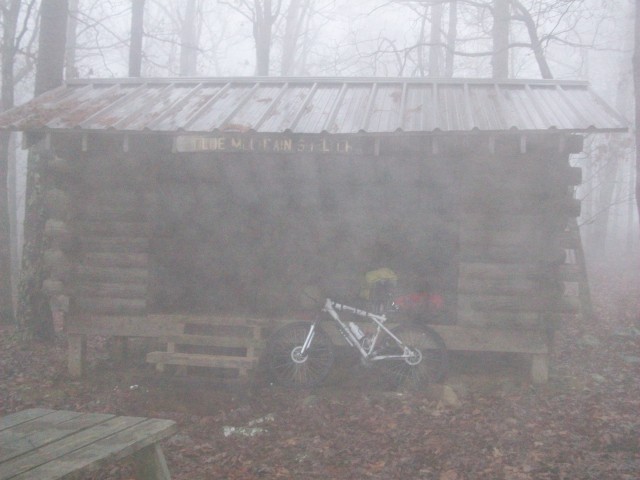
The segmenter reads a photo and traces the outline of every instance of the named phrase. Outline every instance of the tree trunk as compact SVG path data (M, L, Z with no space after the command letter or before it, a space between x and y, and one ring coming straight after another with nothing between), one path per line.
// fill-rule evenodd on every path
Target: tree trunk
M65 76L67 79L78 78L78 72L76 66L77 24L78 9L79 0L69 0L69 15L67 27L65 55Z
M636 204L639 217L640 215L640 128L637 127L640 122L640 7L636 2L635 11L635 39L633 63L634 69L635 104L635 123L636 157Z
M271 4L271 0L264 0L262 4L256 1L256 16L253 28L256 50L256 76L269 76L271 45L273 16Z
M498 79L508 79L509 71L508 67L509 63L509 33L510 15L509 0L494 0L493 5L494 13L492 33L493 43L493 47L491 63L492 67L492 77Z
M180 62L180 76L195 76L197 72L198 36L199 29L197 25L196 17L197 11L197 0L187 0L185 8L185 13L181 31Z
M10 136L10 132L1 132L0 135L0 207L0 324L13 322L13 312L11 272L11 233L8 198L8 176Z
M447 37L447 47L445 51L445 76L449 78L453 77L454 69L455 50L457 35L457 0L452 0L449 4L449 17Z
M512 0L513 3L520 12L519 18L524 22L530 39L531 47L534 53L542 78L547 79L552 79L553 77L551 70L546 59L542 45L540 41L535 23L529 11L519 0Z
M34 336L41 339L49 340L53 338L53 324L49 300L43 289L43 282L45 278L43 255L46 248L44 230L46 219L44 212L44 182L46 178L46 156L31 151L28 158L24 233L24 243L21 278L19 286L17 312L18 322L26 338ZM68 8L67 0L42 0L38 52L36 65L35 96L39 95L62 84L63 78Z
M131 32L131 36L129 54L129 77L140 77L141 73L142 55L143 32L144 14L144 10L145 0L132 0Z
M5 131L0 133L0 323L9 323L13 321L12 280L11 261L11 226L9 208L9 201L8 178L11 133ZM14 63L16 51L16 39L17 23L20 10L20 0L12 0L6 8L4 15L1 58L2 78L1 100L0 112L14 107Z
M34 94L37 96L62 84L63 80L68 10L68 0L42 0L40 11L40 25Z
M17 312L18 322L26 339L34 337L43 340L52 340L54 331L52 315L48 297L42 288L46 275L44 268L43 256L46 249L44 230L46 219L44 211L44 188L43 181L45 177L46 157L34 153L32 149L29 154L28 161L26 190L27 190L25 213L23 258L21 267L21 277L19 286Z
M8 201L10 229L11 269L12 303L12 312L15 317L15 313L17 294L17 287L19 283L21 246L20 223L18 219L18 207L19 203L18 198L18 165L15 142L15 136L12 136L9 143L8 170L8 192L9 196Z
M281 70L282 76L289 76L294 74L295 60L299 42L300 34L304 22L308 13L309 5L309 0L291 0L286 17L285 32L283 40Z
M441 26L442 20L443 6L441 3L437 3L432 6L432 16L430 36L429 61L429 77L439 77L441 74L442 52L441 45L442 37Z

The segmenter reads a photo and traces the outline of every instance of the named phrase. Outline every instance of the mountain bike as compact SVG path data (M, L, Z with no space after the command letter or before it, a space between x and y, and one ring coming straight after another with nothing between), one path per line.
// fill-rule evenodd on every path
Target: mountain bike
M333 322L349 346L357 350L364 365L379 365L381 372L395 387L402 386L416 388L426 384L441 381L447 370L447 350L444 341L431 327L414 322L402 323L393 328L387 328L387 311L393 310L393 305L378 313L337 302L327 298L319 316L312 322L296 322L279 327L271 336L267 345L266 356L269 370L276 382L284 386L302 388L317 386L325 380L334 363L334 346L330 337L320 325L324 322ZM353 315L369 322L366 334L355 321L346 321L341 318L339 312Z

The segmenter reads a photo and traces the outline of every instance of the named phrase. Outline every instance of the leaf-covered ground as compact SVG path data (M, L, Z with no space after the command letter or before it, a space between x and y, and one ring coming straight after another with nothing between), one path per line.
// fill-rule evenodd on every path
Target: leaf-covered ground
M575 317L567 317L559 328L549 384L540 388L529 385L525 366L518 357L494 355L455 356L448 383L456 392L461 404L455 407L441 403L428 393L388 392L366 382L369 373L356 366L340 369L325 388L300 393L263 384L250 392L206 381L162 379L134 355L137 365L115 366L108 358L104 341L96 340L91 343L91 375L81 382L71 381L65 374L65 347L62 335L54 347L40 344L22 345L7 327L0 329L0 416L34 406L166 418L177 420L179 432L162 444L174 479L261 479L265 478L380 479L425 479L448 480L477 479L640 479L640 277L637 267L634 272L597 268L592 277L596 319L588 324ZM93 479L132 479L129 465L123 462L95 473Z

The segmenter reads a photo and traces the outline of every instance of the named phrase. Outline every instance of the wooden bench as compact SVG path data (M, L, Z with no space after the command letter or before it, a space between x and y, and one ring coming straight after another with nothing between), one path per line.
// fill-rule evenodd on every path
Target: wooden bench
M227 371L235 371L238 377L246 379L249 373L256 365L264 345L262 331L264 321L239 317L162 315L153 317L153 321L157 322L161 319L173 325L181 325L182 333L165 335L160 338L167 344L166 351L156 351L148 353L146 358L147 362L155 364L158 371L164 371L166 365L173 365L183 370L189 367L197 367ZM227 378L230 372L222 372Z
M46 480L84 478L90 472L118 460L132 457L138 479L170 480L170 475L159 441L173 434L176 430L175 422L168 420L42 409L30 409L4 417L0 421L0 480Z

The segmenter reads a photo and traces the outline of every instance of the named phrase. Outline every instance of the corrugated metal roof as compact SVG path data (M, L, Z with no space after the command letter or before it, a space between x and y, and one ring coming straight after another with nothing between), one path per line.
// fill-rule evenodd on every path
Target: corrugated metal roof
M402 78L245 78L167 79L106 79L74 80L0 116L0 128L16 130L68 130L183 133L238 132L318 134L391 133L490 131L536 131L552 129L568 131L626 130L627 122L589 89L585 82L451 79L442 80Z

